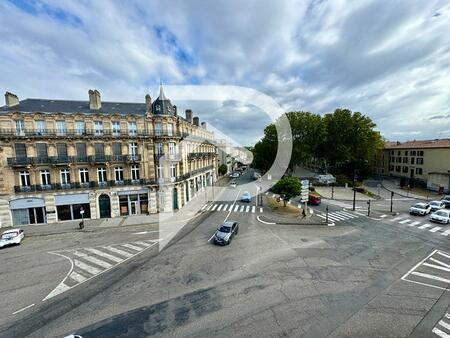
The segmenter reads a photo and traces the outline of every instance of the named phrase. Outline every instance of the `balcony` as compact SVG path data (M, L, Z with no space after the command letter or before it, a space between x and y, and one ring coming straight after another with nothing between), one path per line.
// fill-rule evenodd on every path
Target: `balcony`
M84 129L85 130L67 129L48 129L36 130L32 129L22 130L19 132L15 129L10 129L0 128L0 138L31 139L62 138L66 139L69 138L94 138L98 137L113 138L147 138L152 137L152 133L145 131L127 130L129 131L106 130Z
M203 158L213 157L217 154L214 152L196 152L194 153L189 153L188 156L188 160L200 159Z
M156 128L154 135L154 137L161 138L180 138L182 137L180 132L178 131L162 129L161 130L157 129Z
M104 164L108 162L120 162L135 163L141 161L141 155L105 155L99 156L95 155L93 156L60 156L38 157L16 157L8 158L7 161L8 165L12 167L22 167L30 165L67 165L71 163L81 163L100 164Z
M177 153L175 154L154 154L154 157L155 161L181 161L181 154Z

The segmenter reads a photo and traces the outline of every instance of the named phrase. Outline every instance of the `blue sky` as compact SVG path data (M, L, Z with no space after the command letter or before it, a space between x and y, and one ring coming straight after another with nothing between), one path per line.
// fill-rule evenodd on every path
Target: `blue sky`
M88 89L95 88L102 92L102 100L143 102L146 92L155 97L160 81L167 84L216 84L248 86L271 96L286 110L304 110L323 114L341 106L370 115L386 139L397 140L450 137L450 6L444 1L403 0L393 1L271 1L267 0L229 1L176 0L156 1L81 1L58 0L14 1L0 1L0 89L16 93L21 99L29 97L86 100ZM264 113L251 107L228 102L206 105L192 102L201 118L240 143L251 144L258 139L269 120ZM185 109L191 104L182 102L180 109Z

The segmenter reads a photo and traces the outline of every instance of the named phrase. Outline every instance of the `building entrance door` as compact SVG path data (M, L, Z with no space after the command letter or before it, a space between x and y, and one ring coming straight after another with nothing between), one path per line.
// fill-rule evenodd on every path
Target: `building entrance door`
M130 201L130 215L134 215L138 214L138 201Z
M107 194L103 194L99 196L99 204L100 218L110 218L111 216L111 207L110 198Z
M173 209L178 209L178 195L177 188L174 188L173 191Z

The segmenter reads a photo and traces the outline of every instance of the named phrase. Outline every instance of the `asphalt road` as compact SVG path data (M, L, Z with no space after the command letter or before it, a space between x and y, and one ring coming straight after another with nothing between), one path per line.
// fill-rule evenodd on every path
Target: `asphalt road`
M93 239L89 234L74 234L70 247L68 235L52 239L36 239L20 248L1 252L3 267L0 288L5 298L2 303L0 337L61 337L75 332L85 337L145 337L149 336L218 337L230 336L247 337L287 336L292 337L393 337L438 337L432 332L449 310L450 297L445 280L450 279L450 274L445 269L437 271L428 265L432 258L446 263L444 254L450 252L449 238L392 221L394 216L379 217L382 211L370 218L364 216L363 203L357 214L350 212L342 213L344 207L330 201L314 209L316 213L324 212L328 204L329 214L337 219L335 227L318 226L268 225L257 221L258 212L209 211L190 223L161 253L151 247L131 259L45 302L41 301L67 273L69 261L47 253L50 249L89 248L117 243L156 239L149 234L138 235L128 229L109 230ZM229 246L217 247L209 241L215 230L225 219L239 221L241 231ZM219 202L230 204L243 193L239 185L235 189L229 188L219 197ZM36 305L17 314L11 312L32 303ZM399 209L410 205L409 200L395 202ZM240 184L251 181L250 174L239 179ZM424 274L433 275L439 279L423 278ZM38 275L36 279L30 278L30 271ZM17 270L24 265L24 276ZM22 302L15 307L14 298Z

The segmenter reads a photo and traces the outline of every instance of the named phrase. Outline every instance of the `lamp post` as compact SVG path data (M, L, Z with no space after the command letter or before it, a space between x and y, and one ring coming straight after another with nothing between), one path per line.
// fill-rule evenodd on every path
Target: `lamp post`
M391 191L391 195L390 206L390 211L392 214L393 210L393 199L394 193L395 192Z

